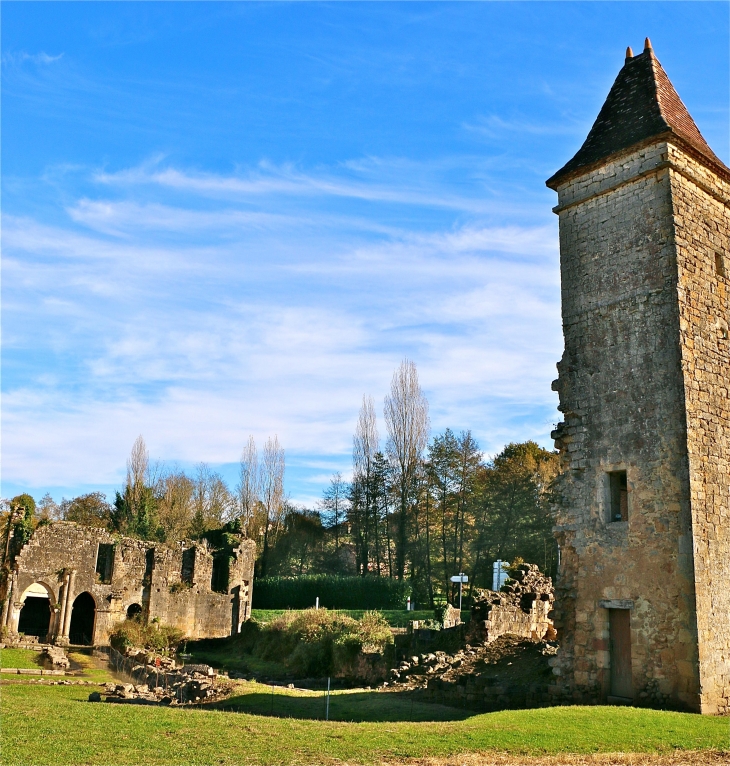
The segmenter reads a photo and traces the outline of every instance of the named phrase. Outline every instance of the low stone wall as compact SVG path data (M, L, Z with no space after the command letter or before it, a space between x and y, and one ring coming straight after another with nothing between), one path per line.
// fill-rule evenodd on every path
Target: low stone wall
M397 669L392 670L386 685L396 689L408 690L425 701L484 711L512 708L537 707L556 704L555 685L550 664L557 651L557 644L512 636L502 636L491 643L474 646L468 644L451 655L441 651L413 656L401 662Z
M2 667L0 671L4 674L31 675L48 676L61 676L65 675L65 671L61 669L57 670L49 670L38 668L39 669L13 668L6 668Z
M550 684L537 682L518 686L513 686L497 681L474 677L464 677L456 681L448 681L441 679L434 679L423 693L425 699L431 702L457 707L465 707L486 712L508 709L520 709L550 706L556 704Z

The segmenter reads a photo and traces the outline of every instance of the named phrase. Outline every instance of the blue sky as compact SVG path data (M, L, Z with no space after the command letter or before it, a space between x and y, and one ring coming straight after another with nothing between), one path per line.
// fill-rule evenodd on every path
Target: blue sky
M130 447L141 432L154 458L188 467L205 460L235 483L236 463L249 432L259 443L276 433L287 452L287 490L295 501L314 503L334 470L349 471L352 434L363 393L374 396L379 412L393 371L403 357L415 360L431 407L432 431L471 429L487 454L511 441L531 439L550 447L549 432L559 416L550 386L561 351L556 203L543 181L573 155L585 137L631 44L638 53L646 36L709 143L729 163L729 5L721 2L405 3L2 3L2 14L2 494L65 495L120 487Z

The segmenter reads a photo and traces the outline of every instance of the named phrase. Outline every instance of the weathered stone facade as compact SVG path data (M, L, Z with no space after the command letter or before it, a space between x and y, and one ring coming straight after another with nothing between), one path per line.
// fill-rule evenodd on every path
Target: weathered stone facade
M472 643L491 643L504 634L536 640L553 640L556 636L551 616L554 599L552 580L541 573L536 565L522 563L510 571L510 578L499 592L483 589L477 590L471 606L471 616L467 638Z
M255 548L254 542L242 538L229 559L214 556L205 543L182 542L174 547L152 542L114 536L104 530L86 527L70 522L58 522L38 528L16 558L1 623L12 637L33 617L34 625L48 623L48 641L107 645L112 629L127 617L140 613L145 621L155 620L179 628L188 638L223 637L239 632L241 623L250 616Z
M730 343L727 330L730 311L730 171L708 148L648 45L641 56L629 56L587 141L573 160L547 182L558 194L565 350L555 384L564 420L553 434L562 459L557 535L561 551L556 613L561 646L554 668L566 697L587 702L632 700L635 704L680 707L707 713L730 713Z

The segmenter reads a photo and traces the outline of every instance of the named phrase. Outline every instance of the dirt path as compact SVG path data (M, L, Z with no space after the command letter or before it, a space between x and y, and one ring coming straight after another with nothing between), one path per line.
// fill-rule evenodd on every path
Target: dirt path
M705 751L697 752L676 751L676 753L661 755L639 754L618 754L572 755L537 757L490 754L483 755L473 754L443 758L410 759L384 762L389 766L401 765L406 766L730 766L730 752Z

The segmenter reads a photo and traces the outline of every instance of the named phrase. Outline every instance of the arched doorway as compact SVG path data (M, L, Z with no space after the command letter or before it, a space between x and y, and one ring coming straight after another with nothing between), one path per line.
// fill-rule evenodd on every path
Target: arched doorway
M127 609L126 614L128 619L141 619L142 610L142 606L137 603L132 603Z
M28 588L23 595L23 606L20 613L17 629L19 633L44 639L50 630L51 613L49 593L41 583L35 583Z
M72 644L84 644L89 645L93 643L93 639L95 618L95 602L92 596L87 591L77 596L73 603L71 620L69 634L69 639Z

